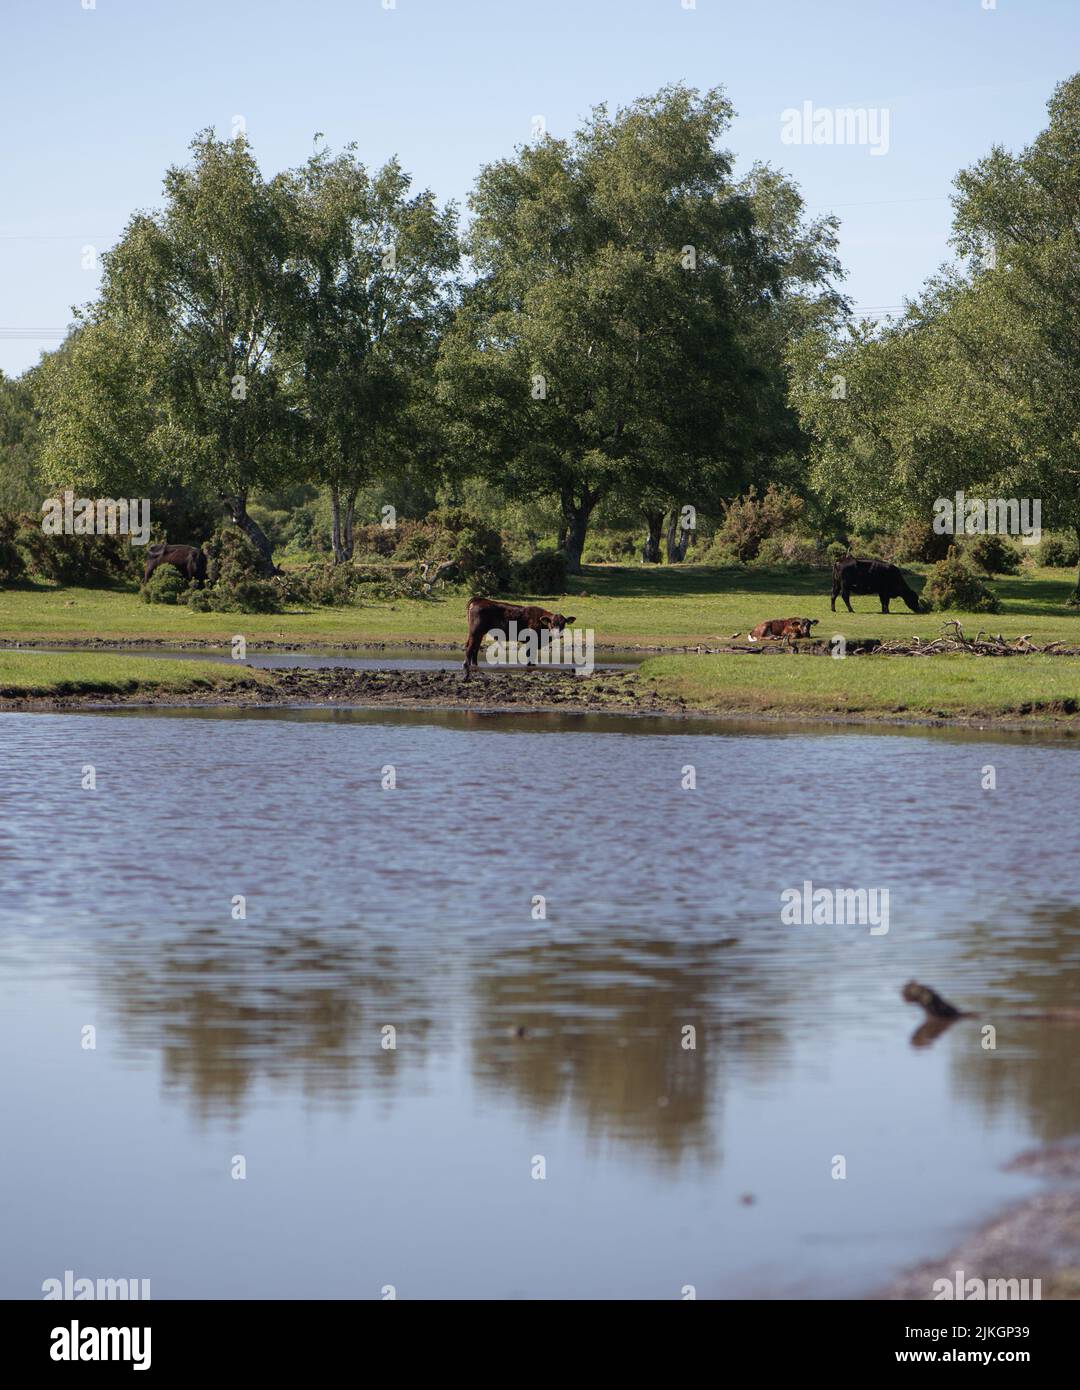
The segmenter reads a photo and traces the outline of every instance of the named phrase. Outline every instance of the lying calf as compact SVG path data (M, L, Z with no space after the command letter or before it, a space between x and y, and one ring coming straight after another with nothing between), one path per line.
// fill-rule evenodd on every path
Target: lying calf
M819 621L806 618L791 617L793 618L768 620L757 625L748 635L749 641L756 642L766 638L783 639L808 638L811 634L810 629Z

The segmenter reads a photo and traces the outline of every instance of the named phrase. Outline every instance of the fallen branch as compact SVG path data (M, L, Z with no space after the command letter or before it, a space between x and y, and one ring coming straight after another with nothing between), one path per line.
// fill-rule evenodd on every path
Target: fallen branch
M927 642L918 637L888 640L877 646L874 654L927 656L948 653L962 653L989 656L1007 656L1033 654L1074 655L1080 654L1080 648L1066 646L1061 639L1041 646L1032 642L1030 632L1008 642L1000 633L991 637L980 628L974 639L965 637L959 619L945 621L940 637Z

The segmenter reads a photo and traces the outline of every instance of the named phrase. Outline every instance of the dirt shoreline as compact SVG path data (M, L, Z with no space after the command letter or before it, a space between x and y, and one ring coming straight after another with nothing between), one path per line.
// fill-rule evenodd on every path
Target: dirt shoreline
M137 686L128 691L86 689L51 694L8 692L0 695L0 712L63 712L133 708L211 708L234 709L329 707L469 710L487 713L600 713L643 718L662 716L693 720L887 727L960 728L978 731L1080 734L1080 715L1050 708L997 715L970 711L949 715L920 715L890 711L827 709L804 707L765 707L752 703L705 707L660 692L634 672L603 670L586 677L553 670L481 671L466 683L459 671L365 671L346 668L285 668L177 692Z
M1047 1182L1051 1188L1026 1199L985 1223L945 1256L921 1263L898 1277L879 1297L891 1300L933 1300L945 1291L939 1283L937 1296L933 1287L937 1281L946 1280L955 1299L958 1272L962 1272L962 1288L967 1288L967 1280L1029 1280L1039 1279L1041 1300L1075 1300L1080 1298L1080 1192L1076 1185L1080 1178L1080 1141L1072 1140L1024 1152L1007 1165L1007 1171L1024 1173Z

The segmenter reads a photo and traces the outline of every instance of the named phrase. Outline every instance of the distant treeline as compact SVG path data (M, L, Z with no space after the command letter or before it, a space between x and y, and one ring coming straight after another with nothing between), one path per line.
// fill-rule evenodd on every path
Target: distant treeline
M782 172L760 164L738 179L722 142L733 114L725 94L672 86L612 113L599 106L569 138L546 136L480 169L465 218L413 184L395 160L369 171L351 145L337 155L320 146L303 166L264 179L246 139L197 135L187 165L167 170L161 208L135 215L103 263L102 286L61 347L19 381L0 380L0 511L39 510L44 493L70 487L85 495L155 497L228 515L256 547L263 573L273 573L275 545L327 547L338 564L353 559L358 527L453 506L556 547L571 574L580 568L591 526L638 532L644 561L680 560L700 517L711 535L752 488L800 496L819 536L928 520L935 500L956 490L1041 499L1045 523L1059 531L1080 528L1080 224L1080 77L1054 92L1047 129L1020 155L996 149L956 179L955 263L942 269L896 323L854 323L841 293L835 218L808 218L799 191Z

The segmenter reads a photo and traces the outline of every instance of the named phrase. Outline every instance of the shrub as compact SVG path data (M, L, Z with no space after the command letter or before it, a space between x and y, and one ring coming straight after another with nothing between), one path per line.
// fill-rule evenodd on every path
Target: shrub
M903 523L896 534L891 545L892 561L899 564L914 562L935 563L946 558L953 539L950 535L935 532L931 523L924 519L910 518Z
M728 568L742 566L742 562L734 545L716 536L708 547L698 558L699 563Z
M752 486L745 497L738 498L729 506L722 525L716 533L716 539L732 548L740 561L747 562L755 558L762 543L767 537L792 529L803 516L804 501L793 492L770 485L764 495L759 497Z
M148 581L140 586L140 596L144 602L151 604L155 603L174 605L182 601L188 587L188 581L174 566L164 564L157 567Z
M822 568L827 564L826 555L819 542L812 539L791 535L776 534L765 538L761 543L752 563L756 566L777 566Z
M839 541L832 541L826 548L826 557L831 567L850 553L848 546L844 543Z
M999 534L978 534L967 545L967 555L975 566L991 577L997 574L1016 574L1020 567L1020 556L1014 545Z
M347 606L354 602L356 585L360 582L356 572L351 565L331 563L288 574L283 580L285 595L289 600L329 606Z
M512 561L501 534L470 513L460 508L441 508L431 512L420 524L403 529L393 558L402 561L414 561L434 566L449 561L439 578L465 585L475 594L490 594L506 588L511 577Z
M1047 534L1034 550L1036 564L1043 567L1060 568L1074 568L1080 561L1080 544L1074 534Z
M20 579L26 571L25 559L14 541L18 530L18 520L15 515L0 513L0 583L9 582Z
M42 530L41 519L25 513L17 519L14 542L22 552L26 569L36 578L51 580L64 584L99 583L128 576L132 567L134 550L126 535L103 535L47 534ZM134 555L135 566L141 563L141 555Z
M280 612L285 592L284 582L259 576L259 553L239 528L229 525L216 531L204 547L208 560L208 576L211 586L207 593L206 605L188 603L198 611Z
M632 560L640 553L642 540L631 532L619 532L603 531L589 534L582 557L584 563L625 563ZM558 590L547 590L546 592L562 592Z
M893 538L881 533L869 533L852 536L849 552L852 556L879 559L889 563L893 562L895 542Z
M406 537L416 530L417 522L403 521L393 528L384 527L378 524L371 524L353 528L354 557L386 559L392 556Z
M933 566L921 596L923 602L938 610L973 612L997 612L999 607L997 597L953 545L945 559Z
M564 552L551 549L539 549L533 556L516 566L515 587L520 592L543 595L565 594L567 590L567 564Z

